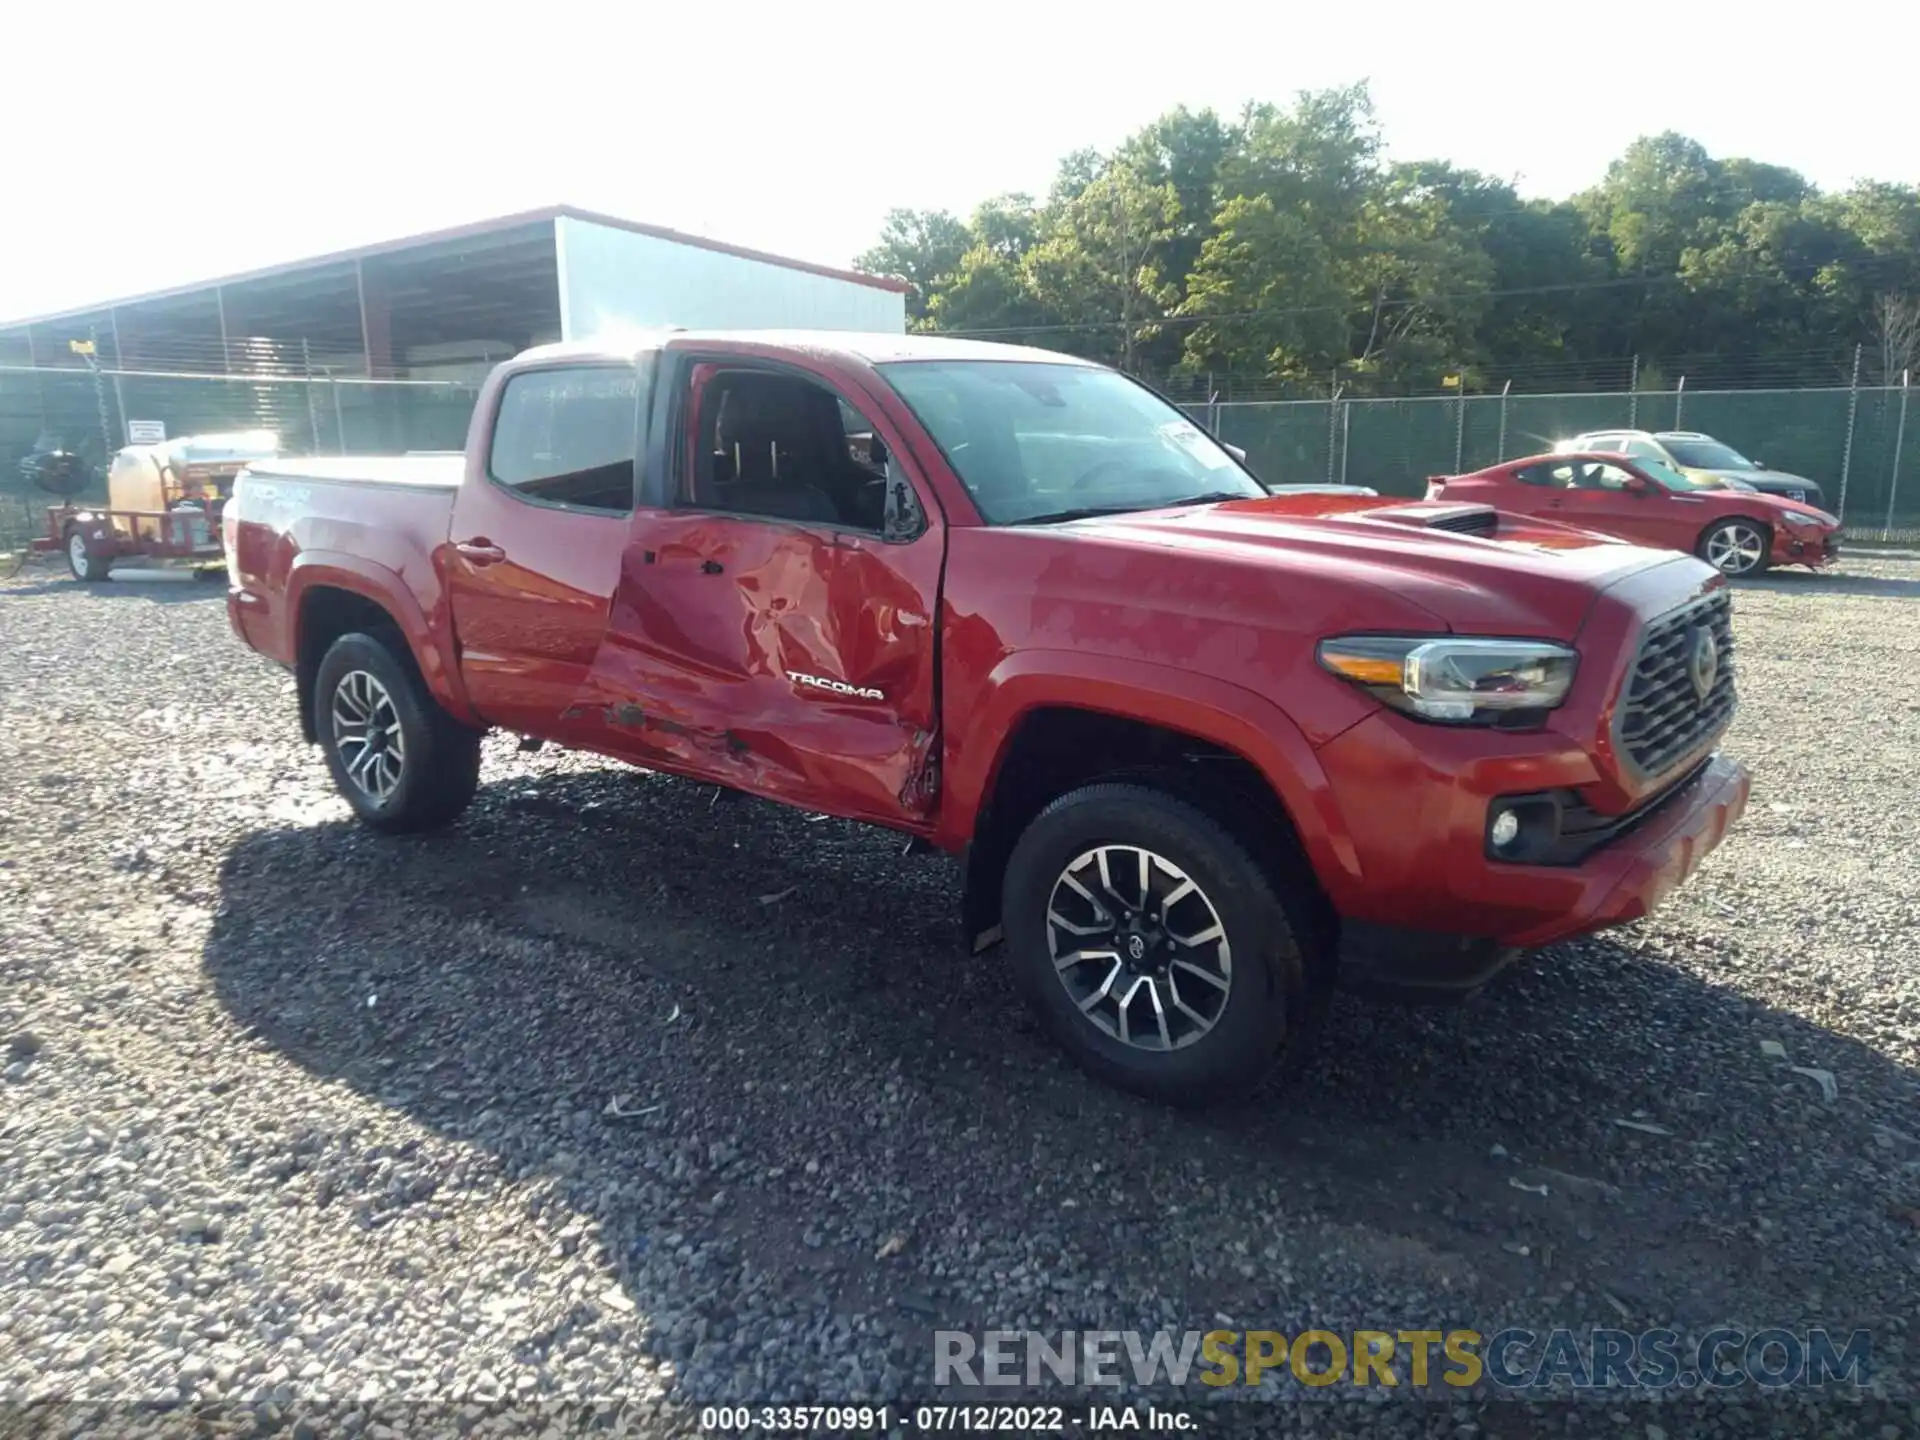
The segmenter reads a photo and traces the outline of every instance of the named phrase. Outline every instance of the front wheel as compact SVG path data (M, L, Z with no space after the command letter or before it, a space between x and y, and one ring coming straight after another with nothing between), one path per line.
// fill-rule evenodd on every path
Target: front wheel
M1698 550L1699 555L1728 576L1756 575L1767 568L1769 557L1769 538L1763 527L1751 520L1736 518L1718 522L1703 533Z
M82 530L76 528L68 530L66 552L70 570L75 579L85 582L99 582L108 579L111 569L111 557L97 553Z
M1013 849L1004 888L1006 935L1019 982L1048 1030L1082 1068L1101 1080L1150 1099L1181 1105L1209 1103L1243 1094L1303 1037L1310 979L1326 969L1302 951L1315 933L1307 902L1267 873L1228 831L1203 810L1154 788L1102 782L1058 798L1033 821Z
M313 693L314 726L335 785L363 823L384 833L418 832L445 826L466 809L478 786L480 733L458 723L431 696L408 655L397 653L384 638L351 632L336 640L319 663Z

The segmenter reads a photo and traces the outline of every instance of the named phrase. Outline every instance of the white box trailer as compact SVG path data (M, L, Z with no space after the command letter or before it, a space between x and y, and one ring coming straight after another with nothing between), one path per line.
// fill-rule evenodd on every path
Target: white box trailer
M713 241L561 213L554 221L562 339L582 339L613 330L677 326L693 329L817 329L891 333L905 332L905 292L897 283L788 260Z

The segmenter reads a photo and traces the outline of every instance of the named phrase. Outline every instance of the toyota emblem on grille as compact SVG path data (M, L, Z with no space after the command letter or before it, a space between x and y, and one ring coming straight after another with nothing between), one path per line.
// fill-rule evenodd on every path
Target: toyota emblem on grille
M1718 646L1712 631L1704 626L1694 629L1687 662L1687 672L1698 699L1704 702L1712 690L1718 677L1720 661Z

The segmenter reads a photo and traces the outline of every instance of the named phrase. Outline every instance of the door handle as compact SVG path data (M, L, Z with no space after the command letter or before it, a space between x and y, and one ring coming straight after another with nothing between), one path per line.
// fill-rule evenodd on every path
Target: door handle
M455 548L460 555L474 565L488 565L504 561L506 557L504 550L482 537L477 537L473 540L456 543Z

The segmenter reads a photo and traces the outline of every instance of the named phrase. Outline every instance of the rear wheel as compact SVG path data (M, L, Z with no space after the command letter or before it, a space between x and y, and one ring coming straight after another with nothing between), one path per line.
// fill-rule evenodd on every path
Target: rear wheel
M74 578L86 582L99 582L108 579L111 569L111 560L108 556L97 553L86 535L78 527L67 531L66 552L70 570Z
M1307 900L1261 867L1235 837L1202 809L1161 791L1133 784L1099 783L1060 797L1035 819L1014 847L1006 877L1004 921L1018 980L1048 1030L1086 1071L1112 1085L1163 1102L1193 1106L1242 1095L1303 1038L1309 1013L1309 979L1326 969L1302 952L1315 932Z
M335 641L320 662L313 690L314 726L336 786L363 823L385 833L416 832L445 826L466 809L478 785L480 733L455 721L432 697L408 655L395 652L401 641L351 632Z
M1769 538L1764 528L1757 522L1741 518L1733 518L1716 523L1703 532L1697 553L1729 577L1757 574L1767 568L1769 557Z

